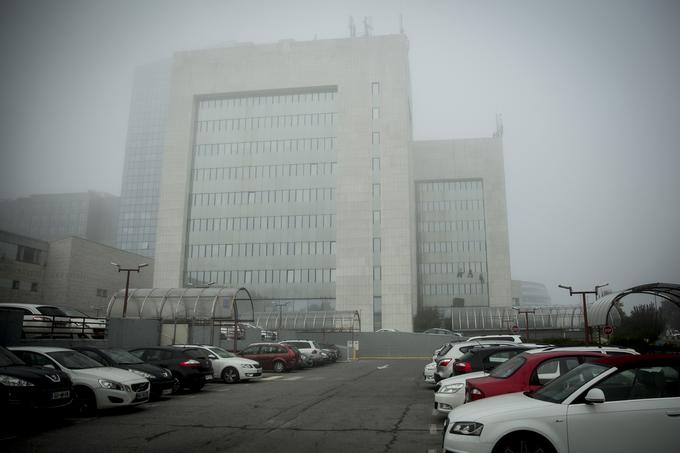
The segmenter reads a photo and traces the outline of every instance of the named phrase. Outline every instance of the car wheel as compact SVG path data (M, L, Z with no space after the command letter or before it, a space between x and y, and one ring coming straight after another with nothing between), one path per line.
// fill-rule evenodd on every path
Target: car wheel
M275 361L273 364L273 371L277 373L281 373L285 371L285 366L283 362L279 361Z
M172 394L176 394L182 390L182 382L180 378L174 373L173 372L173 377Z
M232 384L239 382L240 378L238 371L235 368L231 367L227 367L222 371L221 375L222 379L225 383Z
M83 416L89 416L94 414L97 408L96 402L96 398L93 392L89 388L83 387L78 387L74 390L75 396L73 401L73 405L74 411L76 415Z
M556 451L549 441L538 435L530 433L520 433L504 437L493 449L493 453L556 453Z

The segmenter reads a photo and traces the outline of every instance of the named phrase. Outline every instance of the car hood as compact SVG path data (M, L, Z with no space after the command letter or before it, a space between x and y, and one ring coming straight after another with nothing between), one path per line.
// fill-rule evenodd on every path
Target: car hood
M461 375L457 375L452 377L441 380L439 383L441 386L446 385L457 383L465 383L469 379L484 377L489 374L481 370L476 372L466 373Z
M134 364L127 364L121 363L116 365L122 369L131 369L141 371L148 373L152 375L156 378L160 379L167 378L163 374L163 368L155 365L143 363L141 364L136 363Z
M69 383L69 380L66 374L60 371L48 368L42 368L19 365L13 365L0 367L0 375L5 375L25 380L34 384L63 386L65 383Z
M528 397L522 392L501 395L467 403L456 408L448 415L449 422L453 422L462 420L469 421L482 421L486 418L490 417L506 419L521 417L532 417L539 414L546 415L552 412L558 414L566 411L565 405L543 401Z
M114 380L121 383L137 383L147 380L139 376L126 370L110 367L99 367L95 368L91 368L75 370L71 370L72 373L88 376L92 378Z

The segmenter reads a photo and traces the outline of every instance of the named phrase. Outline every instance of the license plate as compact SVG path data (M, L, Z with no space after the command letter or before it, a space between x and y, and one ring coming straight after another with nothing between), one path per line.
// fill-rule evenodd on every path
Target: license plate
M51 398L51 399L55 400L57 399L68 398L70 395L70 391L66 390L68 391L53 392Z
M213 378L213 376L211 375L206 375L205 378L206 381L214 379Z
M148 399L149 397L149 392L147 389L146 391L138 392L136 394L136 400Z
M172 389L170 388L168 389L166 389L162 390L162 395L168 395L172 393Z

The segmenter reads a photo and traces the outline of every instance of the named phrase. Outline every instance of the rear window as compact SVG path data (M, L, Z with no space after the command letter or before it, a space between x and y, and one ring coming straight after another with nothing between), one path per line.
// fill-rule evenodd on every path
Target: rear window
M200 349L187 349L183 351L185 352L184 353L193 358L203 358L203 359L207 358L208 353L204 350Z
M48 316L66 316L66 314L58 308L57 307L45 306L40 306L42 307L37 307L37 310L42 314Z
M440 350L439 351L437 355L439 356L443 356L444 355L452 348L452 344L447 344Z
M491 377L504 379L509 377L517 371L527 361L523 355L518 355L501 364L495 368L489 373Z

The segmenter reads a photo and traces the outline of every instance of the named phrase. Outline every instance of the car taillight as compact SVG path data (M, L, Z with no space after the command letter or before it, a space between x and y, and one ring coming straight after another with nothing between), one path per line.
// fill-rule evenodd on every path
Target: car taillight
M179 363L180 367L181 366L192 368L199 368L201 367L201 363L199 361L192 359L185 361Z
M454 364L455 370L456 372L461 374L466 373L468 373L472 371L472 367L470 363L471 362L458 362Z
M47 316L45 316L33 315L32 320L35 321L39 321L48 322L52 321L52 318Z
M439 361L438 365L444 367L448 365L451 361L451 359L443 359Z
M472 387L469 393L470 401L474 401L479 400L484 398L484 394L480 389L474 387Z

